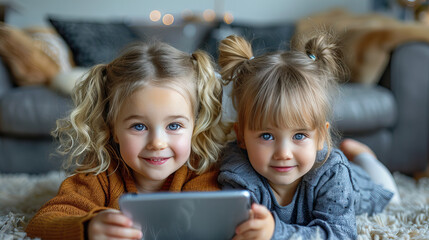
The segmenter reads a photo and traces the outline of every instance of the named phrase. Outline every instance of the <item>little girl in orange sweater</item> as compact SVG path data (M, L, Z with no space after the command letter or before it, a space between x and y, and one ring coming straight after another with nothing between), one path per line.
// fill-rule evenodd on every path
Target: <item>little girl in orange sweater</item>
M57 121L57 128L52 134L60 140L60 152L68 156L64 168L74 174L63 181L57 196L43 206L30 222L26 229L28 236L46 239L81 239L112 238L131 239L142 238L142 231L132 228L133 222L119 211L118 200L123 193L145 193L161 191L206 191L219 190L217 179L218 172L214 166L218 158L225 135L221 119L222 84L215 76L212 61L206 53L198 51L190 55L163 43L156 43L149 45L140 43L129 47L122 55L108 64L101 64L93 67L86 78L77 85L73 97L75 108L68 117Z

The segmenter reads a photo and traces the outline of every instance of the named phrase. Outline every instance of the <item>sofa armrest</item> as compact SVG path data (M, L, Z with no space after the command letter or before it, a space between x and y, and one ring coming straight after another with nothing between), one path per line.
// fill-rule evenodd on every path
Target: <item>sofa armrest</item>
M414 173L418 171L423 171L427 165L429 158L429 53L429 44L418 42L411 42L397 47L392 55L390 64L382 80L382 85L386 86L390 88L397 102L398 118L393 130L393 141L389 159L389 164L391 169L407 173Z
M0 59L0 97L6 92L10 89L13 88L12 79L12 78L7 68L4 64L1 58Z
M396 121L397 115L395 99L389 90L380 86L372 86L356 83L348 83L346 84L341 84L339 96L334 106L334 112L332 122L335 128L344 134L350 134L375 131L381 129L393 127Z

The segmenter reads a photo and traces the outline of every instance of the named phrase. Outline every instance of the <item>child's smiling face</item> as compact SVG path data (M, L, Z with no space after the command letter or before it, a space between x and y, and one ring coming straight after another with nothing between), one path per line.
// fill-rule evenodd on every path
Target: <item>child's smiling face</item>
M191 150L191 141L194 124L194 119L189 101L182 95L173 89L164 87L147 86L138 90L125 100L119 112L114 128L115 141L119 144L121 156L124 161L133 171L139 187L148 190L161 186L165 179L185 164L189 158Z
M306 129L280 128L269 125L261 130L250 130L247 126L244 130L243 148L246 148L250 162L254 169L268 180L270 184L273 188L289 185L295 183L313 167L316 157L317 150L322 147L318 140L316 130Z

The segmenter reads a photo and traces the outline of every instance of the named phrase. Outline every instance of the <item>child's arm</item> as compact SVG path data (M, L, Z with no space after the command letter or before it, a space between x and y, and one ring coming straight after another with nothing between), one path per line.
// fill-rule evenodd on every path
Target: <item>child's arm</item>
M58 193L55 197L46 203L36 214L27 226L26 231L30 237L40 237L44 239L84 239L85 227L89 220L102 211L114 207L113 202L115 197L107 187L108 180L105 173L96 176L89 174L77 174L68 178L62 183Z
M254 203L250 211L250 219L239 225L236 229L236 234L232 240L251 239L269 239L273 236L274 228L274 221L273 217L270 212L265 206Z

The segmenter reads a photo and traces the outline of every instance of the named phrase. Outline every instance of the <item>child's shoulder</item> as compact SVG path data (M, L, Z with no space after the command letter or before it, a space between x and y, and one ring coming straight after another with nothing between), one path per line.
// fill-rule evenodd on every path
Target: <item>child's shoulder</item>
M81 172L75 173L69 176L64 180L62 184L70 188L81 189L103 188L106 192L108 187L122 185L125 183L127 187L132 180L130 177L125 177L124 175L129 176L122 169L117 167L115 164L111 164L108 169L103 172L97 174L95 173L85 173Z
M85 173L81 173L77 172L79 173L74 173L70 175L64 180L62 184L64 185L71 186L76 186L77 189L80 186L84 186L93 185L97 184L98 185L102 182L107 182L107 176L105 172L99 173L101 174Z
M241 168L246 168L250 167L251 169L251 166L248 162L247 157L247 153L245 149L240 148L237 142L233 141L234 142L229 142L224 149L221 156L220 161L220 169L221 171L230 170L235 170Z
M262 178L253 168L248 159L246 150L243 149L238 146L237 142L232 142L227 144L221 157L220 164L220 172L218 180L221 185L229 184L233 184L236 188L247 188L252 191L255 191L260 188L264 188L264 184Z

